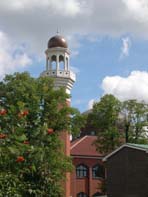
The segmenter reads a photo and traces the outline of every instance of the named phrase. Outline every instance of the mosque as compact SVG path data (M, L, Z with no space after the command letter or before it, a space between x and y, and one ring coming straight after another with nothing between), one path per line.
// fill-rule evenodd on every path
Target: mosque
M86 135L74 141L70 142L70 137L68 133L63 131L61 134L61 140L63 141L65 149L65 155L69 156L71 155L73 161L74 169L72 173L66 173L66 180L63 185L65 193L65 197L92 197L103 196L103 184L105 176L105 172L104 167L102 162L103 156L102 154L97 152L93 143L97 136ZM76 75L70 69L70 53L67 42L66 42L65 38L59 35L55 35L55 36L49 39L45 53L46 55L46 69L41 74L41 76L48 76L54 79L54 86L56 89L60 87L64 87L67 93L70 94L74 83L76 80ZM66 101L67 105L70 105L70 99Z

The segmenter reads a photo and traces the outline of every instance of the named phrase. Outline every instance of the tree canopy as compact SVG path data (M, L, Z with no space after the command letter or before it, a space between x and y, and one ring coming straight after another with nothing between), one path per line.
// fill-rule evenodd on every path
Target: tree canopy
M88 113L87 122L87 128L93 128L96 132L98 137L96 143L95 143L98 150L107 153L113 150L121 144L126 142L133 143L148 143L147 134L148 136L148 131L147 129L148 123L147 119L148 115L148 106L146 103L137 101L138 100L129 100L122 102L112 95L104 95L98 102L94 103L93 107L90 113Z
M126 142L141 143L147 143L147 130L146 128L148 125L147 117L148 113L148 106L147 104L143 102L139 102L136 100L128 100L123 102L122 110L124 127L125 132Z
M89 118L92 125L94 125L94 126L97 131L98 138L96 142L97 148L101 151L106 153L110 151L115 149L118 145L120 141L120 137L119 132L117 126L117 119L119 115L119 113L121 109L121 104L119 100L117 99L112 95L106 95L102 97L99 102L94 103L92 111L89 115Z
M1 193L0 196L17 197L22 196L26 197L27 196L53 196L51 197L63 196L62 191L61 182L66 171L70 171L72 167L70 158L64 155L64 154L61 150L62 144L59 138L59 134L62 130L77 133L83 125L83 119L79 111L68 106L65 101L69 98L64 89L54 90L53 86L53 82L49 77L39 78L32 78L29 73L25 72L23 73L16 73L12 75L6 75L3 81L0 82L0 189Z

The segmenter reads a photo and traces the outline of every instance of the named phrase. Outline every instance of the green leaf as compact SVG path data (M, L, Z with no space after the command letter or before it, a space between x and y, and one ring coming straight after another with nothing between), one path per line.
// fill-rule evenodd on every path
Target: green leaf
M11 147L13 146L9 147L11 146L7 147L11 154L19 155L20 152L19 149L15 148L17 147Z
M20 135L22 136L15 136L15 138L17 141L22 142L26 140L27 140L27 138L25 134Z

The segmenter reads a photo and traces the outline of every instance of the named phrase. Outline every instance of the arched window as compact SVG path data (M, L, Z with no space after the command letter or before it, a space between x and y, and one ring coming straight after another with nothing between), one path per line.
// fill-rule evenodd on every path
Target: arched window
M51 58L51 60L52 70L56 70L56 56L54 54Z
M82 164L81 164L77 166L76 169L76 176L80 178L85 177L89 176L88 175L88 167Z
M103 195L104 194L98 192L94 194L93 197L98 197Z
M77 197L88 197L88 195L86 193L82 192L81 192L77 194Z
M105 170L103 165L98 164L96 165L92 168L92 177L95 178L105 178Z
M61 54L59 57L59 66L60 70L64 70L64 58Z

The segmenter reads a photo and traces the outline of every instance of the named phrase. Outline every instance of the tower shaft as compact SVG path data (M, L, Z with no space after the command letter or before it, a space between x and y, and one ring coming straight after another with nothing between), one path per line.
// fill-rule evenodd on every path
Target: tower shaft
M46 69L41 74L42 77L48 76L54 79L54 88L57 89L61 87L65 87L66 93L70 94L74 83L76 79L75 73L73 73L70 69L70 64L69 60L70 58L70 54L66 40L62 37L58 35L51 38L48 43L48 47L46 51L45 50L46 58ZM70 135L68 131L61 131L60 135L60 139L61 139L64 145L64 153L66 156L70 156ZM64 183L62 183L65 193L65 197L70 197L70 173L65 173L66 179ZM70 100L66 101L65 101L69 107L70 105Z

